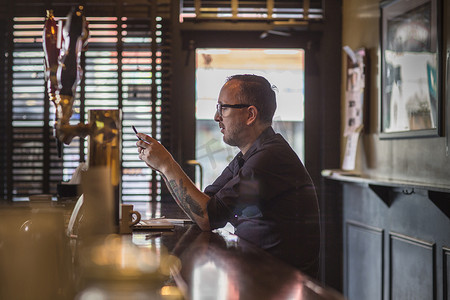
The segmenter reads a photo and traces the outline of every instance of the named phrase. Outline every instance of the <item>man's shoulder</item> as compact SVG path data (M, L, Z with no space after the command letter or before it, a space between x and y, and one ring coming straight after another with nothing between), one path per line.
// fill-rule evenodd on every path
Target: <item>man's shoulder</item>
M292 154L296 156L297 156L295 152L291 146L286 140L280 133L276 133L264 141L260 146L260 150L273 151L282 152L279 154Z
M285 167L292 169L298 168L302 169L304 168L303 164L297 154L292 148L284 139L281 135L270 140L268 140L254 151L247 159L247 161L251 161L250 165L257 165L261 167L268 168L272 166L278 166L282 165Z
M251 162L246 167L257 167L265 169L281 165L294 169L297 168L303 169L304 167L297 154L286 140L281 134L274 131L272 127L268 127L261 135L258 140L248 152L244 156L244 160L247 162Z

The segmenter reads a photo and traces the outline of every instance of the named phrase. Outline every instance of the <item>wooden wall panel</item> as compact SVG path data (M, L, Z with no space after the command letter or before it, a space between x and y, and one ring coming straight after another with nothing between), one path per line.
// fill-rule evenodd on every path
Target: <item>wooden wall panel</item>
M445 300L449 300L450 298L450 248L444 248L443 251L443 262L444 260L443 266L444 264L443 273L443 292L444 298Z
M383 291L383 230L378 228L370 227L357 223L347 222L345 227L346 229L346 245L345 260L347 273L345 280L345 288L348 299L355 299L378 300L382 299Z
M436 299L436 294L435 289L436 285L435 259L435 244L416 239L412 237L391 233L390 236L390 275L391 299Z
M443 206L437 206L433 195L418 189L411 190L394 188L388 188L388 201L384 201L369 187L361 184L343 183L343 219L344 275L344 294L350 299L428 299L450 300L450 219L446 211L441 210ZM375 243L377 232L385 232L382 236L382 247ZM381 257L382 270L381 276L375 275L379 273L378 261ZM382 296L378 295L382 285ZM369 275L365 272L374 272Z

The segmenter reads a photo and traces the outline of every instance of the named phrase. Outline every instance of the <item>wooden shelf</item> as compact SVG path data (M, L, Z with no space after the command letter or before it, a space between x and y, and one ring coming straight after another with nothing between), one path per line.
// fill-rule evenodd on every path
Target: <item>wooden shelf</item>
M371 177L367 175L339 170L331 170L322 170L321 174L325 178L338 181L366 185L378 195L387 205L391 205L391 199L390 194L393 188L400 188L405 195L412 194L417 190L426 190L428 194L429 199L437 204L441 205L445 202L450 201L450 186L443 185L409 181L388 179Z
M345 182L358 183L372 185L391 187L422 189L426 190L446 193L450 193L450 186L410 181L377 178L362 174L353 173L340 170L323 170L321 173L324 178Z

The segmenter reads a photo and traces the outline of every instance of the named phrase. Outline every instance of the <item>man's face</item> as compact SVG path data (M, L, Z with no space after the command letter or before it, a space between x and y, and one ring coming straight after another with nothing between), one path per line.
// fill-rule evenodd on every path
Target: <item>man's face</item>
M248 114L246 108L235 108L223 107L221 117L217 111L214 117L214 120L219 123L219 126L223 135L223 140L227 145L240 147L244 142L246 125L245 122ZM240 104L237 99L236 94L238 90L238 83L234 81L230 81L223 86L220 92L218 102L220 104Z

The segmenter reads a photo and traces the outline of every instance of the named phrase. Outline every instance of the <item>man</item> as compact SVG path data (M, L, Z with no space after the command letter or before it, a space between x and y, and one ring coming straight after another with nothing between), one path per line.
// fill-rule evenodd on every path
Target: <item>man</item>
M320 238L318 205L314 186L307 171L296 154L280 134L276 134L271 126L276 106L276 97L271 85L265 78L254 75L234 75L229 78L220 91L214 120L218 123L225 143L238 147L240 151L215 181L202 193L188 177L166 149L154 139L139 132L137 136L143 140L137 142L140 159L145 161L147 165L161 173L177 203L198 225L203 231L222 227L228 222L234 225L236 235L264 249L312 276L317 276Z

